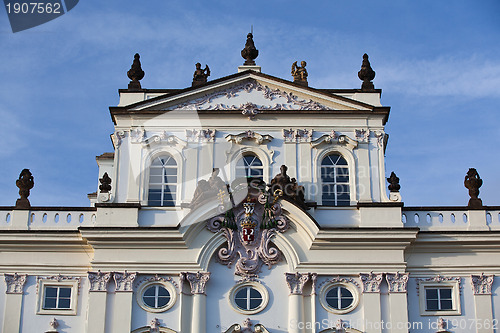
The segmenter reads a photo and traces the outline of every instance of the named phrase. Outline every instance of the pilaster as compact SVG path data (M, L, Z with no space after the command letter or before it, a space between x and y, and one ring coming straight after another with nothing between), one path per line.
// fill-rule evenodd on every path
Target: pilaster
M360 274L360 278L363 284L363 305L364 321L371 324L366 326L365 331L367 333L382 333L381 325L374 325L382 321L381 312L380 286L383 279L383 274L371 272L367 274L363 273Z
M493 333L493 325L485 325L485 323L493 323L492 296L492 286L494 279L494 275L484 275L484 273L480 275L471 275L471 284L473 291L474 295L475 317L478 324L477 329L477 333Z
M300 330L301 325L294 325L293 322L295 319L298 324L304 322L303 289L305 284L309 281L310 277L310 273L285 273L286 281L290 291L289 298L289 313L288 320L289 324L288 333L303 333L304 331L302 327Z
M112 333L130 332L131 330L132 309L133 299L133 283L137 276L137 273L130 273L126 271L124 273L114 272L113 275L113 279L115 283L115 292L113 314L113 325L111 329Z
M192 333L206 333L206 284L210 277L210 272L200 272L194 273L186 272L181 274L181 279L188 281L191 288L192 300L192 307L191 330Z
M389 316L392 326L391 333L407 333L408 314L407 295L407 285L409 277L409 273L386 273L386 280L388 284L389 298Z
M13 333L20 332L20 322L21 317L24 286L26 282L27 278L27 274L19 274L15 273L13 274L4 274L5 282L7 286L5 298L5 302L3 324L3 328L2 332L9 332Z
M90 284L89 293L89 297L87 313L86 330L87 333L102 332L106 332L105 328L106 318L106 310L107 288L108 283L111 277L111 272L105 273L99 271L97 272L88 272L88 279Z

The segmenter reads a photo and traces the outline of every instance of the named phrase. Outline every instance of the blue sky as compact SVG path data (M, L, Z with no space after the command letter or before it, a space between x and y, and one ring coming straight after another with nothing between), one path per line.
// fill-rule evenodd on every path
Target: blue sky
M391 114L386 130L390 136L386 161L387 174L394 170L401 179L401 193L406 206L425 205L466 205L469 197L462 181L469 167L475 167L484 181L480 196L486 205L500 205L499 149L500 145L499 107L500 103L500 1L309 1L172 1L81 1L72 11L46 24L15 34L11 32L5 9L0 9L0 186L0 205L13 206L19 194L15 182L23 168L28 168L34 173L35 185L29 200L35 206L88 206L86 194L96 190L98 179L94 156L113 150L109 136L114 131L107 107L118 103L118 89L127 87L126 71L130 68L134 53L139 52L146 75L142 82L144 88L182 88L190 86L195 63L209 64L213 79L234 73L243 60L239 53L252 24L255 42L260 52L257 62L265 73L290 80L290 66L294 61L307 60L309 86L317 88L359 88L361 83L357 76L363 53L368 53L373 68L376 72L375 87L383 89L382 104L391 106Z

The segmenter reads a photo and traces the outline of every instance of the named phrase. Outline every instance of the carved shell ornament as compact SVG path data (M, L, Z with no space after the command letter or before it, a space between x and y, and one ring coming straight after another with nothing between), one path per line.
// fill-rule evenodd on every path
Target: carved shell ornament
M218 208L221 215L212 218L207 221L207 227L211 232L222 232L227 241L219 250L216 257L219 262L230 267L235 264L235 274L247 279L257 277L264 263L270 268L282 260L282 254L272 243L272 239L279 233L285 232L289 227L289 222L282 214L280 200L282 193L279 189L272 193L261 180L250 178L246 180L236 180L226 193L221 192L219 196L220 204ZM237 204L234 203L234 197L240 196L247 191L245 199Z

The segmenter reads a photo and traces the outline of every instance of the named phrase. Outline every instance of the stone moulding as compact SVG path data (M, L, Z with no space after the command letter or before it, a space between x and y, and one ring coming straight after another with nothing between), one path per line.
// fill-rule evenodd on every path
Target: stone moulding
M193 295L197 294L201 294L205 295L206 289L206 284L210 277L210 272L198 272L194 273L188 272L182 272L180 273L181 281L186 281L190 284L191 292Z
M186 132L186 136L187 142L193 143L204 142L215 142L216 130L206 129L186 129L185 132Z
M59 274L58 275L50 276L37 276L36 278L37 282L36 287L36 293L37 295L39 291L38 289L39 283L37 283L41 280L48 280L56 282L73 281L77 281L78 287L78 294L80 293L81 279L81 277L75 276L67 276Z
M168 282L172 284L179 292L180 288L178 284L172 277L168 276L163 276L156 274L153 276L144 276L137 280L135 284L136 289L140 285L146 282L157 282L155 281L162 282Z
M243 115L252 118L262 111L271 110L331 110L331 109L319 103L312 100L307 100L301 99L295 95L277 89L273 89L263 85L252 79L244 83L219 91L211 93L197 99L166 108L165 110L241 110ZM238 105L218 103L214 105L210 104L215 98L225 97L228 101L233 98L237 97L240 92L244 91L249 93L255 90L263 93L264 98L268 100L273 101L278 98L284 98L286 103L276 103L270 106L262 105L258 105L250 102Z
M296 143L305 142L311 142L313 137L314 130L312 129L295 129L289 128L291 129L283 129L283 134L284 142L287 143L293 143L298 142Z
M389 293L406 293L407 291L407 286L409 278L409 273L401 273L397 272L395 273L386 273L386 280L389 287Z
M94 272L88 272L88 277L90 284L89 292L106 292L108 283L111 278L112 273L110 272L104 273L99 270L100 271Z
M113 274L113 278L115 282L115 291L118 292L129 292L133 291L133 283L137 276L137 272L130 273L126 271L123 272L125 273L114 272Z
M303 289L305 285L309 280L310 278L310 274L308 273L301 273L295 272L297 273L285 273L286 281L291 295L302 295L303 293Z
M312 148L316 148L324 144L334 144L345 145L348 149L352 151L353 149L357 148L358 144L358 141L352 139L346 135L339 135L334 131L333 130L330 134L326 134L310 142Z

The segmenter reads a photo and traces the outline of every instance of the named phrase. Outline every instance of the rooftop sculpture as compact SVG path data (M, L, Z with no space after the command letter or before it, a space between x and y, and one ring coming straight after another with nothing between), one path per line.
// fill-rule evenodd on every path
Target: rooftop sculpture
M192 85L193 87L207 82L208 75L209 77L210 75L210 70L207 64L204 70L203 68L202 70L200 62L195 64L196 69L193 75L193 80Z
M142 69L141 66L140 60L140 56L137 52L134 56L133 65L132 63L131 68L127 73L127 75L131 81L128 85L128 89L135 90L141 89L141 85L139 81L144 77L145 73Z
M370 63L368 59L368 55L366 53L363 55L363 59L361 68L358 74L359 79L363 81L361 88L361 90L366 91L374 90L374 86L373 82L371 82L375 77L375 72L371 67Z
M475 168L470 168L465 176L464 185L469 191L470 199L468 203L468 207L473 208L482 208L482 200L478 196L480 192L479 189L482 185L483 182Z
M25 209L30 209L31 205L28 199L29 194L30 196L30 191L34 186L34 179L31 172L27 169L23 169L20 175L18 180L16 180L16 185L19 189L19 193L20 197L16 202L16 208Z
M294 79L294 82L308 87L308 83L307 79L308 75L306 68L305 68L307 64L306 61L301 61L301 65L299 66L297 65L297 61L295 61L292 65L291 73Z
M255 66L256 64L254 60L258 57L259 52L256 48L254 44L253 38L253 34L252 33L248 33L246 43L244 48L241 52L241 56L245 59L244 65L247 66Z

